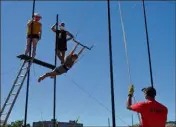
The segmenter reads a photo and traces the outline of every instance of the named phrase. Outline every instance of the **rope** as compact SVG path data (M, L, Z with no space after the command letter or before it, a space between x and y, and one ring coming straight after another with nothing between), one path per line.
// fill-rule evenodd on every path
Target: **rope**
M118 1L120 16L122 29L124 42L125 49L126 59L128 70L129 83L132 84L131 77L130 65L129 60L127 48L127 44L125 32L124 27L122 16L121 5L120 7L120 2ZM139 122L141 123L140 118L139 112L138 114L137 112ZM136 104L136 100L135 97L133 97L135 102Z
M150 52L149 41L148 32L147 25L146 16L145 7L144 0L142 0L143 9L145 25L146 38L147 42L148 56L149 61L150 75L151 85L153 88L153 79L152 70L151 59Z
M131 85L132 80L131 82L131 74L129 61L128 58L129 60L128 56L127 45L125 33L124 26L123 22L121 8L120 3L118 0L119 8L120 16L122 29L124 42L125 49L126 59L128 70L128 74L129 82Z
M64 74L69 80L81 90L85 93L91 98L93 99L101 106L109 112L111 113L111 112L104 104L99 101L94 97L93 98L92 94L87 91L76 82L69 76L67 74L67 76ZM128 126L130 126L123 120L122 119L122 118L116 116L116 118L117 118L122 122Z

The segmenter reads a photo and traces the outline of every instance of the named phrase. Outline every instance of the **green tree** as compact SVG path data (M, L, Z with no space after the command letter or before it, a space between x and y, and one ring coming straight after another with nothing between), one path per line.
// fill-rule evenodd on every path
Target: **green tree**
M22 127L23 123L23 121L22 120L18 120L16 121L10 123L12 124L8 124L5 126L0 126L1 127ZM31 127L30 124L27 124L26 127Z
M21 127L23 125L23 121L21 120L16 120L18 121L11 122L11 127Z

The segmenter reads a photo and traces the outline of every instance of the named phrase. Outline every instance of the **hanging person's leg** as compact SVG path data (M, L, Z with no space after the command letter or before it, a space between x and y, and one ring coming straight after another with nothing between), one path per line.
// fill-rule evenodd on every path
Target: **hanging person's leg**
M57 72L53 71L54 72L49 72L39 77L38 81L39 83L42 79L43 80L48 77L55 77L57 74Z
M56 68L51 72L49 72L39 77L38 81L39 83L42 79L43 80L48 77L54 78L58 75L62 75L62 74L67 72L69 70L62 65Z

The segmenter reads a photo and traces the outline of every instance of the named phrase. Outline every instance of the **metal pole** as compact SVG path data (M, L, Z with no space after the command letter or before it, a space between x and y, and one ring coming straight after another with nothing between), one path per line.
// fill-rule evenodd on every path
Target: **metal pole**
M53 103L54 101L53 110L53 117L54 127L56 127L56 76L54 79L54 98ZM58 40L57 33L56 31L56 35L55 48L55 67L57 64L57 42ZM56 21L57 25L56 26L56 30L58 30L58 13L56 16Z
M114 93L114 89L113 74L113 68L112 55L112 51L111 36L111 23L110 18L111 20L110 15L110 2L111 1L107 0L108 14L108 21L109 35L109 49L110 63L110 72L111 86L111 96L112 110L112 123L113 127L116 127L116 123L115 120L116 122L115 113L115 106Z
M133 113L132 115L132 127L133 127Z
M150 75L151 85L153 88L153 78L152 71L151 58L150 52L149 39L148 35L147 22L146 18L145 5L144 0L142 0L143 7L144 17L145 25L146 35L147 43L148 55L149 61Z
M24 127L26 127L27 123L27 119L28 109L28 103L29 89L30 75L30 68L29 68L27 80L27 84L26 95L25 110L25 114L24 123ZM32 15L32 20L34 16L35 6L35 0L33 0L33 4ZM32 38L31 36L30 43L30 49L29 56L31 56L31 48ZM31 24L31 33L32 35L33 27L33 21ZM30 60L28 63L28 66L30 66L31 62Z
M2 122L1 119L1 96L2 92L1 87L1 75L0 78L0 126ZM1 51L1 41L0 43L0 49ZM0 65L0 73L1 71L1 63ZM1 0L0 2L0 7L1 5ZM1 56L1 52L0 51L0 56ZM1 58L0 59L0 64L1 62ZM0 23L1 25L1 21L0 19ZM1 30L0 28L0 32L1 34Z
M108 117L108 126L110 127L110 121Z

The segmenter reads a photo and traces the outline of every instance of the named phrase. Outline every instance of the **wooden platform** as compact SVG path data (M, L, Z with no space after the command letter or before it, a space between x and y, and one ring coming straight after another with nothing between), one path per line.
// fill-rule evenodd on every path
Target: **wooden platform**
M56 67L53 65L40 60L34 58L33 61L33 63L40 65L47 68L53 69ZM23 60L29 60L33 58L28 56L27 56L23 54L16 57Z

